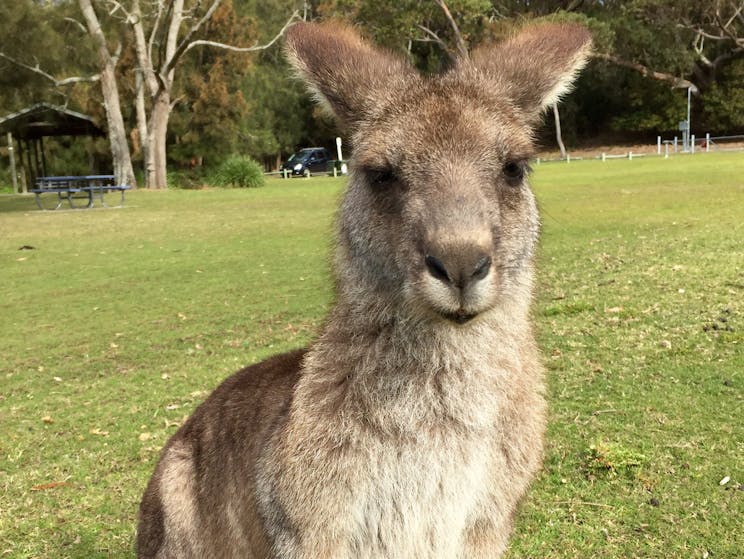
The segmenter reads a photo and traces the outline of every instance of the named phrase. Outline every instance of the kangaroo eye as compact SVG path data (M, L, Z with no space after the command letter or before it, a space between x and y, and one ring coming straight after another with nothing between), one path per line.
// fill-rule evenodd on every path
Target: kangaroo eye
M507 161L502 168L502 172L508 184L512 186L516 186L521 183L525 176L528 167L522 162L516 161Z
M391 183L396 181L397 177L395 173L392 169L373 169L368 171L369 181L374 186L383 186Z

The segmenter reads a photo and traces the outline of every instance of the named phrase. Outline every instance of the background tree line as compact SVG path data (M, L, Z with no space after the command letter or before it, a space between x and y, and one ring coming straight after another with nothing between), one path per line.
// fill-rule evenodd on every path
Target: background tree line
M562 135L573 145L580 143L648 140L657 134L673 132L686 113L686 88L693 90L693 129L731 134L744 131L744 0L95 0L16 0L0 3L0 116L44 100L92 115L109 130L109 140L60 141L48 143L52 158L71 172L114 151L117 174L125 178L135 171L140 185L162 188L167 185L166 169L199 171L216 165L233 153L248 154L271 168L284 156L302 145L333 146L334 126L316 107L286 66L277 39L285 25L293 19L321 20L338 19L357 24L368 37L402 54L424 72L442 71L463 50L484 41L500 39L515 26L536 18L582 21L594 31L597 55L579 80L576 90L561 106ZM552 144L554 120L546 118L543 144ZM120 121L118 125L110 96L112 86L119 97Z

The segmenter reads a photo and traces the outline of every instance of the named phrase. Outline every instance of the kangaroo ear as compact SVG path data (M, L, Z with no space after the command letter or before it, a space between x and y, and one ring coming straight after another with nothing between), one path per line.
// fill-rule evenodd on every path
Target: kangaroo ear
M569 91L579 71L585 66L591 51L591 34L584 26L571 23L545 23L526 27L514 36L498 44L477 49L472 55L472 65L497 83L499 88L532 118L536 118L547 107L557 102L562 95Z
M370 46L351 28L338 24L324 24L298 23L290 28L287 33L285 49L288 59L305 80L320 102L328 108L344 125L353 127L355 123L371 114L379 99L404 82L414 73L412 68L405 62L388 53Z

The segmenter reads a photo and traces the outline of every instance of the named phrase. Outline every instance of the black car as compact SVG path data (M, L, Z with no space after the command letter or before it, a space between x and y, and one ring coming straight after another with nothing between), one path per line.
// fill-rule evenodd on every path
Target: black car
M328 170L331 157L327 149L320 147L313 147L302 149L290 156L281 166L279 170L283 175L285 170L290 172L294 176L303 176L307 177L314 173L325 172Z

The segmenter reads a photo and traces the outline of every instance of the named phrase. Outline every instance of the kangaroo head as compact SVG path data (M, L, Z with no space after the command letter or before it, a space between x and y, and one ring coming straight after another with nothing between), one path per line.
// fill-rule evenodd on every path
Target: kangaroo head
M407 62L365 43L353 30L337 25L297 24L287 32L287 55L322 103L329 108L349 134L354 150L350 163L351 175L339 217L340 235L336 260L340 297L350 301L380 298L386 307L402 308L418 317L463 323L498 306L502 302L529 302L532 277L532 257L539 226L535 199L527 183L528 162L533 153L533 129L544 109L566 92L590 53L590 34L581 26L569 24L532 25L502 43L477 49L469 60L462 60L447 73L432 77L421 76Z

